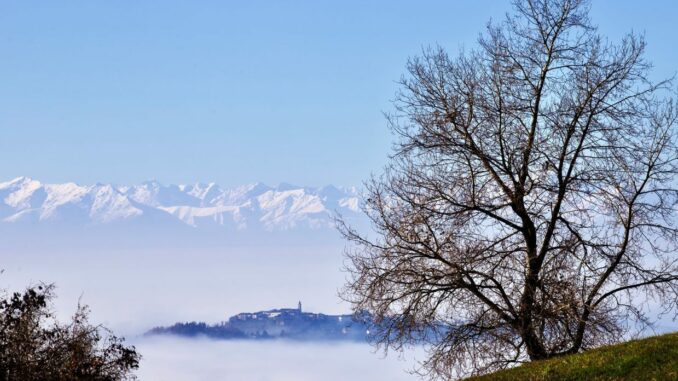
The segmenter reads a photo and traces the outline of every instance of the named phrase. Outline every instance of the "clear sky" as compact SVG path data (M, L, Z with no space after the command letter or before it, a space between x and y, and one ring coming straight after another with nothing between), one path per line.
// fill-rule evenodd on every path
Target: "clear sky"
M417 54L423 46L437 43L455 52L462 45L470 48L489 18L499 19L510 7L507 1L235 1L58 1L0 0L0 181L25 174L46 181L135 183L153 178L170 184L212 180L226 186L259 181L274 184L284 181L304 185L354 185L383 166L392 140L381 113L387 111L408 57ZM677 30L678 2L671 0L641 1L595 0L592 18L612 39L631 29L647 32L648 58L655 63L658 76L672 76L678 68Z

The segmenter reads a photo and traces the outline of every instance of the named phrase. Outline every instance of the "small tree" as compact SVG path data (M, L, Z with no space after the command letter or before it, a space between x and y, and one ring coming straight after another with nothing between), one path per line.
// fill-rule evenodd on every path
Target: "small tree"
M376 230L376 239L365 236L343 224L341 231L354 245L349 252L351 278L343 294L357 310L370 311L379 322L376 343L396 348L416 340L428 340L430 353L421 370L431 376L455 376L501 369L515 363L570 354L621 339L630 329L648 326L647 301L665 313L678 307L677 232L675 222L677 202L676 104L668 97L672 81L652 82L648 79L649 64L643 59L644 39L630 33L616 46L601 38L588 19L589 3L584 0L516 0L515 13L498 26L490 24L477 49L452 59L441 48L425 50L422 56L411 60L389 122L400 139L385 174L367 183L366 211Z
M86 307L79 307L69 324L62 325L56 321L49 309L49 303L53 296L53 286L30 288L23 293L15 293L5 300L0 301L0 381L114 381L135 379L131 372L138 367L140 357L133 347L125 347L122 340L103 327L88 324L88 311Z

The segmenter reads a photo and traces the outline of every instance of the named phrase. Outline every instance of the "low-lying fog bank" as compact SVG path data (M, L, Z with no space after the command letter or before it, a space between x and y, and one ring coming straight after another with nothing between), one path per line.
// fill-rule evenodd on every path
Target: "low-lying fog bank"
M131 341L143 355L141 366L137 374L141 380L176 381L217 381L221 380L236 381L339 381L350 380L354 381L371 380L412 381L420 379L408 373L415 365L415 359L422 359L424 354L414 349L402 354L390 351L387 357L381 352L375 352L373 347L365 344L347 343L336 344L308 343L295 343L280 341L268 342L218 341L203 339L185 339L161 337L152 338L141 338Z
M184 242L184 246L158 244L140 248L102 243L98 245L81 245L75 239L70 246L60 241L50 246L50 241L28 240L23 247L2 248L0 288L9 292L23 289L27 286L41 282L56 283L55 309L60 319L67 319L74 312L79 301L92 307L92 322L102 323L120 335L132 337L153 327L189 321L220 322L235 314L277 308L293 308L301 300L306 311L330 314L350 313L350 306L341 303L336 291L344 284L346 274L341 271L343 243L316 244L249 243L236 245L206 246L199 242Z

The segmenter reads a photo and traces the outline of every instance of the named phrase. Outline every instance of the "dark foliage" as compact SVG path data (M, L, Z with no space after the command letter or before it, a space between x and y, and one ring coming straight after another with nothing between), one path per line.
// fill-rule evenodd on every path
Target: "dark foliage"
M9 381L79 381L114 381L135 379L131 371L138 368L140 357L133 346L125 346L122 339L115 336L105 328L91 325L88 321L88 308L80 306L68 324L62 324L57 322L50 310L50 301L53 296L53 286L38 286L21 293L15 293L0 302L0 380Z
M211 338L222 339L244 339L249 337L243 332L237 329L223 325L209 325L203 322L188 322L184 323L175 323L174 325L167 327L156 327L148 331L145 335L173 335L187 337L198 337L202 336Z

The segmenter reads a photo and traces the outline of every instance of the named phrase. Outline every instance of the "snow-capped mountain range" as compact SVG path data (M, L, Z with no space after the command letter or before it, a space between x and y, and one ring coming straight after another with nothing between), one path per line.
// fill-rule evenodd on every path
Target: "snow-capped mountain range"
M81 185L73 183L45 184L31 178L22 177L0 183L0 224L38 224L97 225L116 224L132 222L151 223L173 222L195 228L210 227L220 227L233 230L258 229L270 231L279 231L300 228L325 229L333 226L333 216L337 213L348 218L357 218L361 217L359 194L357 188L341 188L330 186L318 188L302 187L285 184L272 187L259 183L227 189L213 183L186 185L164 185L152 180L133 186L107 184Z

